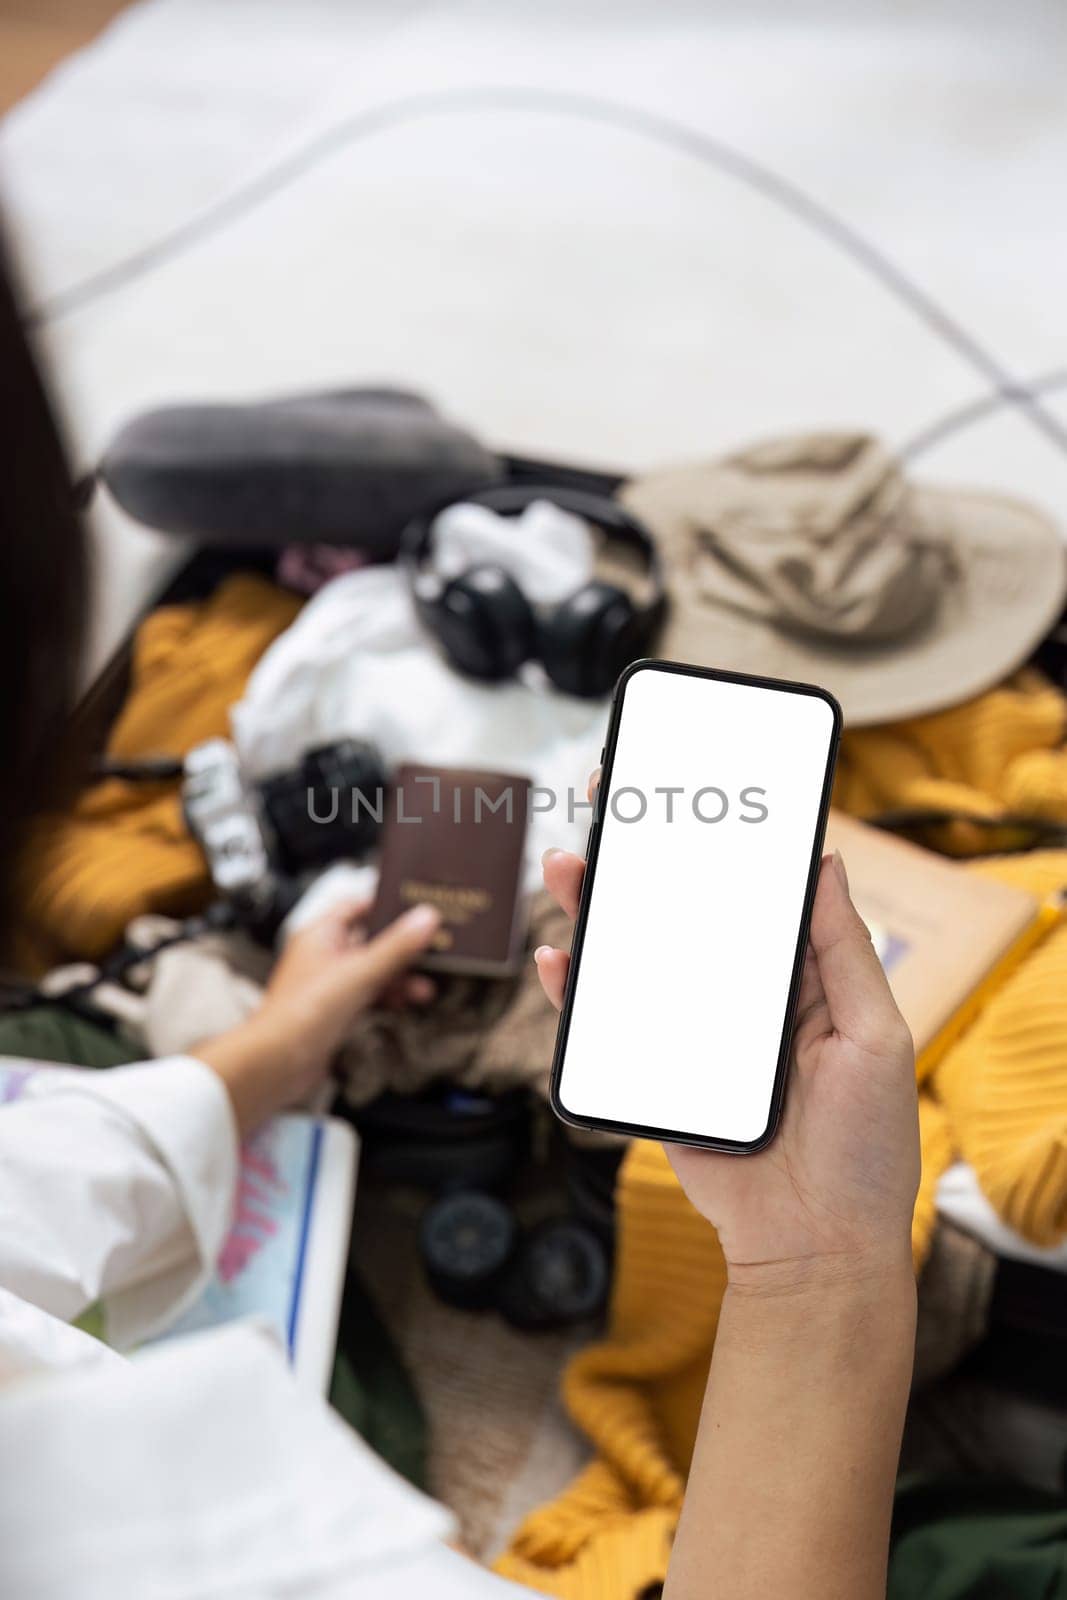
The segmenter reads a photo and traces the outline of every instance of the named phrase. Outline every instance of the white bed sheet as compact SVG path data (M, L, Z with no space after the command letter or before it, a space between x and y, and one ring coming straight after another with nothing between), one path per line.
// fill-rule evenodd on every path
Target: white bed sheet
M346 5L343 0L146 0L22 104L0 130L6 201L35 301L48 300L207 211L304 142L358 112L426 93L454 97L341 147L255 208L45 328L76 456L87 465L125 415L153 403L385 378L419 386L498 445L625 468L725 447L760 433L824 423L872 426L900 444L931 419L988 391L990 382L883 284L793 212L731 173L596 116L649 112L712 136L833 210L958 320L1014 380L1067 366L1067 236L1061 202L1067 131L1062 95L1067 16L1055 0L870 2L608 4L608 0ZM1067 389L1044 400L1060 441L1008 406L928 452L922 470L1031 495L1060 517L1067 515ZM177 552L101 503L96 512L100 558L93 665L109 653ZM599 105L488 104L483 91L507 88L594 98Z

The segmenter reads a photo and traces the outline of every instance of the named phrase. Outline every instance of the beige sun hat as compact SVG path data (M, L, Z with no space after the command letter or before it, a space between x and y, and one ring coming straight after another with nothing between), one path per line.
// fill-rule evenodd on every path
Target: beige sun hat
M991 493L912 484L885 447L868 435L829 433L773 440L713 461L654 472L630 483L619 497L657 536L672 601L657 653L702 665L817 683L833 692L852 726L896 720L953 705L990 687L1024 662L1061 612L1067 590L1067 549L1056 526L1027 504Z

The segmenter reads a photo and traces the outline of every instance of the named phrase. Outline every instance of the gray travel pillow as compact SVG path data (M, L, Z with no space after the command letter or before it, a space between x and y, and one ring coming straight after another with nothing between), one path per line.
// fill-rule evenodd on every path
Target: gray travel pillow
M380 559L394 556L404 527L413 518L501 478L501 464L469 434L445 420L420 396L393 389L368 388L294 396L260 403L180 405L147 412L122 427L96 471L120 505L137 520L164 531L193 537L200 543L230 547L318 542L359 546Z

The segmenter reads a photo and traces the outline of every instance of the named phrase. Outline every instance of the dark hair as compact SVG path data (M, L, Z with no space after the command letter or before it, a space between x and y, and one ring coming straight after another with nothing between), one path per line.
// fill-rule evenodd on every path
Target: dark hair
M66 734L77 691L87 609L88 563L85 539L57 426L20 318L9 257L0 236L0 940L9 933L11 869L30 818L55 801L69 769Z

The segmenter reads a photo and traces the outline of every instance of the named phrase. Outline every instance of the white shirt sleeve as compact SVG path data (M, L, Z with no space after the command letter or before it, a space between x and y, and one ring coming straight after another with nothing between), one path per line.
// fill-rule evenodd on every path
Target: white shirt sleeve
M0 1473L0 1593L23 1600L106 1600L163 1595L178 1600L243 1596L271 1600L373 1600L381 1573L417 1562L435 1542L455 1536L453 1515L405 1483L328 1408L324 1399L301 1390L276 1342L245 1322L162 1343L132 1360L0 1387L0 1432L5 1470ZM435 1597L435 1588L390 1589L389 1596ZM477 1569L470 1564L471 1594L478 1596ZM458 1600L465 1590L455 1583L443 1593Z
M231 1219L238 1171L238 1138L228 1094L215 1073L194 1058L177 1058L96 1072L56 1070L32 1073L19 1100L0 1108L0 1287L67 1321L99 1300L105 1308L108 1341L125 1349L159 1331L197 1295L213 1269Z

